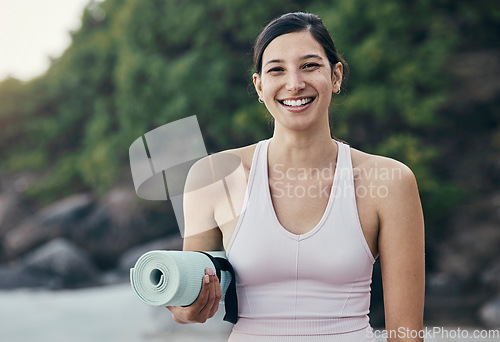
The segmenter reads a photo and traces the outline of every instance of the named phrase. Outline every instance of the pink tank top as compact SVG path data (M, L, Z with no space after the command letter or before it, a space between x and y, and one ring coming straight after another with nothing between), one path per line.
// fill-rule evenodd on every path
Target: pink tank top
M347 333L369 327L370 286L374 259L365 240L358 217L354 190L353 173L349 146L338 141L338 155L332 188L326 209L321 219L313 229L302 235L292 234L279 223L272 204L268 178L268 139L258 143L254 153L242 212L226 252L228 259L236 271L239 318L232 332L259 335L326 335Z

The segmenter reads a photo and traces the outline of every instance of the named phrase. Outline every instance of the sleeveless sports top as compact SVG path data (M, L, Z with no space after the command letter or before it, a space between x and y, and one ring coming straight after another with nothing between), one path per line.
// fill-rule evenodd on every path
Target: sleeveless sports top
M233 332L257 335L325 335L347 333L369 327L370 286L374 259L365 240L358 217L354 190L353 173L349 146L337 141L338 157L328 204L322 217L315 227L305 234L297 235L286 230L278 221L271 199L268 176L268 139L257 143L252 163L242 211L226 253L236 273L239 319L233 328Z

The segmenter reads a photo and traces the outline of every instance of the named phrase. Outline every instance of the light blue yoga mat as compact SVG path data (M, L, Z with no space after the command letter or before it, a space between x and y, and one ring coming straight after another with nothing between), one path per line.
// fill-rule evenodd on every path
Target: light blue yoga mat
M142 255L137 261L134 268L130 269L130 278L132 286L134 290L141 300L148 304L158 306L186 306L192 304L197 298L200 292L202 285L202 279L205 274L205 269L210 266L215 272L215 266L209 257L200 252L182 251L151 251ZM227 290L232 278L231 273L227 271L221 271L220 282L222 295L221 302L224 298ZM225 252L205 252L214 257L218 257L225 258Z

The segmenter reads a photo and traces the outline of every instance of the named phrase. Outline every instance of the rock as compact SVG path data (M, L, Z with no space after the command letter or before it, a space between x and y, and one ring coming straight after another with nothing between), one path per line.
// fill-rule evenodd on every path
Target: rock
M480 277L481 270L484 268L484 264L494 255L497 253L498 245L500 245L500 231L496 225L487 223L478 223L469 225L465 228L458 230L450 241L448 241L440 247L440 254L438 258L438 270L442 272L458 278L464 284L473 282Z
M170 237L156 240L134 247L128 250L120 256L118 263L118 269L119 271L128 275L130 271L135 265L140 256L149 251L156 250L182 250L183 238L178 234Z
M4 290L13 289L25 288L48 287L52 287L53 278L48 276L45 274L40 274L35 271L28 271L24 266L20 265L14 265L10 266L0 266L0 289Z
M454 239L458 248L457 249L463 250L467 254L476 258L489 258L498 252L498 247L500 244L500 230L496 222L487 222L485 223L477 223L465 229L458 232L457 233Z
M29 288L43 287L52 289L69 288L74 288L92 285L98 285L98 275L86 252L69 241L60 238L51 241L34 250L26 255L23 260L13 265L0 267L0 289Z
M81 219L87 214L93 205L93 201L89 195L85 194L81 194L71 196L56 202L49 206L40 210L34 216L23 221L17 226L7 232L4 237L3 245L4 253L10 261L46 242L58 237L68 237L72 229L78 226Z
M497 222L500 222L500 191L492 196L491 202L493 206L495 209L495 218ZM497 167L500 171L500 157L496 159L497 165Z
M433 295L450 297L461 296L464 292L462 287L462 283L455 277L449 274L443 272L430 274L426 276L426 284L428 288L426 292Z
M24 259L23 264L28 271L33 271L39 274L45 275L49 278L53 278L53 283L65 288L72 288L92 285L96 285L97 279L97 272L92 264L88 255L85 251L66 239L58 238L47 243L28 254Z
M81 221L78 229L74 229L71 234L71 239L88 251L99 268L106 270L115 267L118 256L133 245L141 242L141 232L147 230L147 222L138 204L137 197L133 191L133 189L129 191L122 189L113 189L99 200L95 209L85 219Z
M14 208L16 207L14 197L6 193L0 194L0 238L11 228L9 224L12 218L11 214Z
M164 202L156 202L139 200L132 187L116 187L96 201L88 194L79 194L68 197L38 211L34 216L23 221L5 234L0 250L8 261L12 261L43 244L57 238L64 238L73 242L89 253L92 261L101 270L110 270L116 267L119 256L132 247L142 243L174 234L179 234L177 224L171 207Z
M26 204L20 199L19 194L14 191L9 191L0 194L0 239L10 230L21 223L22 220L26 217L29 212Z
M500 257L497 257L489 266L487 269L482 272L481 276L481 280L483 284L493 287L500 291Z
M493 193L483 197L479 200L456 207L449 226L452 227L446 235L446 239L436 247L436 263L432 273L427 275L427 282L425 315L429 321L452 321L477 320L480 313L491 323L497 307L491 303L492 291L500 291L500 259L498 255L498 247L500 243L500 236L498 208L500 198L498 194Z
M500 293L494 299L488 302L481 307L479 311L479 316L483 324L489 328L492 328L496 329L500 328Z
M444 272L426 274L425 316L427 320L436 322L449 320L452 321L463 322L471 318L475 317L480 303L484 302L488 297L488 293L480 293L469 289L457 276Z
M94 203L92 197L88 194L76 194L58 201L43 209L37 213L38 219L43 225L58 224L68 224L81 219L86 216Z
M105 195L100 204L107 209L110 218L113 223L121 227L128 226L134 223L140 208L138 204L139 202L137 196L132 187L128 188L120 187L113 189Z
M24 221L18 226L6 233L3 240L3 250L8 260L13 260L19 256L37 247L43 243L62 235L61 227L58 225L44 225L39 222L35 219L28 219Z
M133 246L177 232L176 222L172 212L165 206L165 202L157 203L143 201L139 199L132 188L115 188L98 201L96 208L81 222L77 229L73 229L70 239L87 250L98 267L103 270L109 270L116 266L119 256Z

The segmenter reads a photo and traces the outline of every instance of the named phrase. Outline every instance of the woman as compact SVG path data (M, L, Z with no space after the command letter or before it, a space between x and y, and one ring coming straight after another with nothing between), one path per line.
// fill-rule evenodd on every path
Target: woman
M377 255L381 261L388 341L424 341L416 337L423 327L424 282L424 234L423 217L415 177L407 167L398 161L361 152L331 138L328 111L333 96L342 90L343 62L320 18L312 14L289 13L274 20L266 26L259 36L254 49L255 74L253 80L260 102L264 103L274 120L274 132L272 138L250 146L224 152L240 157L246 176L228 180L232 203L231 210L242 212L236 217L228 215L226 191L211 191L211 201L201 195L185 197L185 233L184 250L226 250L227 256L236 271L239 309L239 319L230 337L229 341L374 341L368 320L372 266ZM174 320L180 323L204 322L215 314L221 294L218 280L212 269L207 269L199 298L189 307L170 307ZM193 167L187 180L188 188L203 171L203 161ZM208 160L213 171L215 158Z

